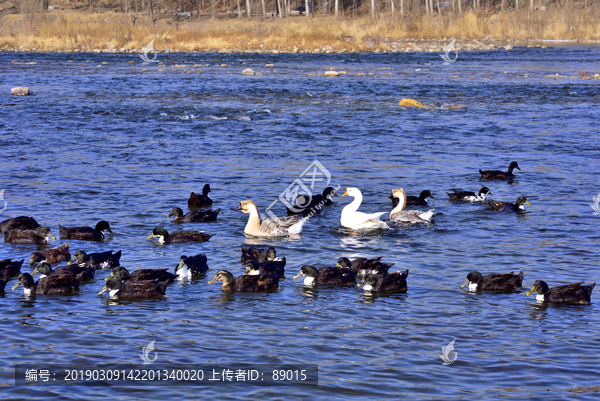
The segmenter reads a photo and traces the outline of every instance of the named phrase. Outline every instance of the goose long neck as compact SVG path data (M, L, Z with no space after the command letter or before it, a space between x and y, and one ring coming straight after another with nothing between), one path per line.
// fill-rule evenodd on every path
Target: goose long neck
M259 230L260 226L260 219L257 207L253 204L249 213L249 217L245 230L245 232L255 232Z
M356 212L359 208L362 202L362 195L363 194L360 193L356 194L353 201L344 208L344 210L348 210L350 212Z
M392 215L401 211L404 209L406 202L406 197L404 193L402 192L397 192L398 196L396 197L398 200L398 205L392 210L391 215Z

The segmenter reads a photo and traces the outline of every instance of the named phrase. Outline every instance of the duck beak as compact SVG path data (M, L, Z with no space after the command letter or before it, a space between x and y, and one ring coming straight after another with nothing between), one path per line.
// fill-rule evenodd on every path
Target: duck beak
M30 266L34 266L35 265L35 261L34 263L33 258L30 258L29 266L30 264Z
M33 270L31 274L33 277L38 274L39 274L39 272L37 268Z
M360 287L365 284L362 283L358 283L357 286L358 287Z
M12 290L16 290L21 284L20 281L17 281L12 288Z
M494 195L490 192L488 192L488 195L492 196Z
M460 287L461 289L468 285L469 284L469 280L467 278Z
M67 264L68 265L69 265L73 264L75 259L74 258L70 260Z
M156 235L152 234L146 239L149 240L155 237L155 236Z
M330 194L337 197L338 197L338 194L334 191Z
M242 209L242 205L240 205L242 204L238 205L236 209L233 210L236 211L237 211Z
M531 207L532 205L527 201L526 200L525 204Z
M345 192L342 196L342 197L345 196L349 196L348 192L348 188L347 187Z
M295 279L301 276L301 272L300 271L299 273L291 278Z
M98 292L98 295L102 295L104 293L108 291L108 289L106 285L100 290L102 291Z
M211 284L215 282L216 281L214 278L212 279L211 280L207 282L207 284Z
M111 272L109 276L107 276L104 280L106 281L110 279L112 276L113 278L113 273Z
M520 171L522 170L517 166L516 168Z
M50 232L49 236L54 240L56 240L56 237L52 234Z
M110 233L113 234L112 230L109 228L105 229Z
M436 199L432 196L429 197L434 200Z
M528 296L534 293L535 291L535 286L534 286L524 295Z

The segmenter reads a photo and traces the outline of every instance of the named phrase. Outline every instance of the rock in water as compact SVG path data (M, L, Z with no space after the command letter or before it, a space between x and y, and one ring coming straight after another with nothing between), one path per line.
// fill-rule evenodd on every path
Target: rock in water
M338 72L334 71L329 71L325 72L324 76L329 77L336 77L340 75Z
M15 87L11 89L11 95L19 96L23 96L30 95L30 88L28 87Z
M244 75L255 75L255 74L254 70L253 70L249 68L248 68L242 71L243 76Z

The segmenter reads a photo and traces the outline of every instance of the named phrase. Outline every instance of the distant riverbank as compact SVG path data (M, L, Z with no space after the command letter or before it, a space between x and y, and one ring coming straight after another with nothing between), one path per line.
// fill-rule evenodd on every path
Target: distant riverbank
M455 49L459 51L509 49L517 44L521 46L542 47L558 41L591 43L600 42L600 28L586 14L563 16L559 14L537 14L532 17L514 11L492 14L466 12L461 15L451 14L432 17L427 15L404 18L388 16L374 21L369 17L349 19L329 17L308 18L302 17L283 18L223 19L212 20L203 17L188 19L172 15L155 16L155 25L150 24L148 15L141 14L133 20L129 14L109 12L91 14L81 11L52 11L47 13L5 16L0 21L0 51L122 52L139 52L153 40L153 49L162 52L223 52L314 53L376 52L440 52L452 39L456 39Z

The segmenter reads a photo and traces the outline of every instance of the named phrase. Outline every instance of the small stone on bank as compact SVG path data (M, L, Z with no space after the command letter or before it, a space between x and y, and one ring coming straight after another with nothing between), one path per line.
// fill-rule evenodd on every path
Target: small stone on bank
M253 70L249 68L248 68L242 71L243 76L244 75L255 75L255 74L254 70Z
M340 75L338 72L334 71L328 71L324 73L324 76L329 77L336 77Z

